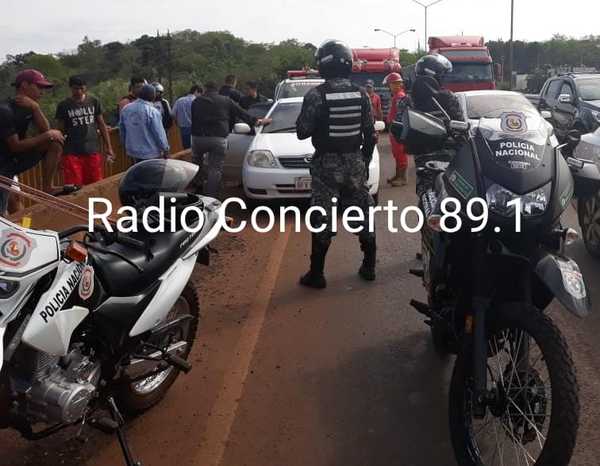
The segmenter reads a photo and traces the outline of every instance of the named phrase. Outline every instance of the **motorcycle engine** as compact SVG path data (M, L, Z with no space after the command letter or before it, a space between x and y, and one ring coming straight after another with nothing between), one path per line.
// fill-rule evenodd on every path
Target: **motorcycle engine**
M30 422L57 423L74 423L81 418L95 393L97 385L100 379L100 365L81 353L80 349L76 347L65 357L56 357L28 349L26 360L27 371L23 371L23 365L19 371L19 377L12 380L14 390L23 402L19 404L19 414L27 417Z

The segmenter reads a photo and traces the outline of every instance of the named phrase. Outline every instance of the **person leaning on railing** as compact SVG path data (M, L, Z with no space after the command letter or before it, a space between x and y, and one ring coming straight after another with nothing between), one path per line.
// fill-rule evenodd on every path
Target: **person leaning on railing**
M44 175L42 188L46 192L51 193L62 192L62 187L53 185L64 143L64 137L60 131L51 129L48 120L41 109L38 102L42 98L44 90L53 87L52 83L48 81L42 73L33 69L27 69L17 75L14 84L16 91L16 97L0 104L0 175L12 178L19 174L24 172L42 162ZM9 195L7 191L0 189L0 214L5 215L7 208ZM27 137L27 132L32 121L39 134L32 137Z

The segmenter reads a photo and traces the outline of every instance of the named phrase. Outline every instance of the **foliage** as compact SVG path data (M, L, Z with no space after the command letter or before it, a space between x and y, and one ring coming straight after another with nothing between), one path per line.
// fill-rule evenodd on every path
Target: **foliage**
M56 104L68 95L67 80L70 75L78 74L86 78L92 94L100 98L108 121L114 122L117 102L127 91L127 84L131 76L141 76L150 81L160 81L165 85L167 97L174 99L186 93L192 84L211 80L221 84L228 73L237 75L240 88L248 80L258 80L262 94L271 97L277 82L283 78L289 69L299 69L306 65L312 65L315 47L311 44L304 44L296 40L289 40L276 44L251 43L222 31L201 33L193 30L186 30L172 34L151 36L144 35L129 43L111 42L103 44L99 41L85 37L75 53L61 53L54 55L45 55L32 52L6 57L6 61L0 65L0 99L5 99L15 92L10 85L19 69L35 68L45 73L57 85L43 98L42 105L47 115L53 117Z
M537 70L545 68L570 67L575 67L583 64L600 69L600 36L587 36L581 39L572 38L556 34L550 40L543 42L536 42L514 41L514 70L520 73L533 73ZM509 50L509 42L499 41L491 41L487 44L490 49L494 62L508 64Z

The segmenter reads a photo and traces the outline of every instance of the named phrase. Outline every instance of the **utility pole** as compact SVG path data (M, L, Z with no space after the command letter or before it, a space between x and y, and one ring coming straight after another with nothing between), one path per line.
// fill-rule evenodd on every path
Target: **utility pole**
M172 68L172 37L168 29L167 36L167 52L168 64L167 71L168 77L169 99L170 102L173 102L173 91Z
M509 71L509 88L511 91L513 87L514 55L514 0L511 0L511 21L510 32L509 55L509 67L508 65Z

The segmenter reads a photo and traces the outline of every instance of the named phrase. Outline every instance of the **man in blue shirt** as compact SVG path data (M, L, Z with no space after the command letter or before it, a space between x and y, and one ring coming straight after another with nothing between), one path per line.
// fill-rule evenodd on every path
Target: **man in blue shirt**
M176 100L172 110L172 115L180 131L182 143L184 149L191 149L191 131L192 125L191 110L192 104L196 97L203 93L202 87L198 85L193 85L188 94Z
M126 154L134 159L134 163L144 160L167 157L169 150L169 145L166 133L163 127L161 113L152 105L155 98L155 88L150 85L144 85L137 100L123 108L119 124L121 141L125 148Z

